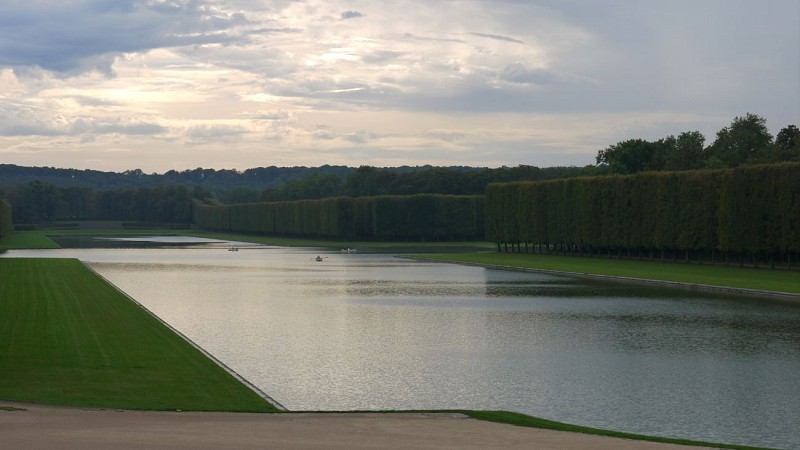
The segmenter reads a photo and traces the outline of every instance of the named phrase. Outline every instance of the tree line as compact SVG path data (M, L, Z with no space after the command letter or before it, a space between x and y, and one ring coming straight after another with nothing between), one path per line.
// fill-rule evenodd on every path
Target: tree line
M698 131L689 131L655 141L649 141L642 139L631 139L617 143L599 151L596 157L598 167L611 173L630 174L642 171L676 171L702 169L734 168L744 165L764 164L791 161L800 161L800 130L794 125L788 125L781 130L774 139L767 128L765 118L749 113L742 117L736 117L730 125L719 130L713 143L704 147L705 137Z
M212 205L195 202L194 223L199 227L214 230L319 238L378 240L392 241L427 240L453 240L484 239L484 207L483 196L458 196L422 194L409 196L341 197L313 200L253 203L230 205Z
M163 223L190 223L192 219L192 201L197 198L206 200L210 198L211 194L198 187L191 189L181 185L165 185L135 188L120 188L108 190L94 190L87 187L59 187L49 183L37 180L24 184L0 187L0 197L4 198L11 204L14 222L31 224L42 223L50 223L56 220L112 220Z
M118 172L48 167L28 167L9 164L0 164L0 179L3 185L14 184L24 184L35 180L44 181L60 187L71 187L82 186L102 190L121 188L134 188L168 184L181 184L189 187L200 186L220 196L232 188L253 188L260 194L263 189L281 184L292 179L302 178L312 174L335 174L343 178L354 169L345 166L295 167L257 167L244 170L195 168L181 171L170 170L162 174L156 173L146 173L140 169L135 169Z
M745 166L733 169L674 172L650 172L624 176L618 175L589 178L577 178L553 181L493 184L486 191L486 240L497 242L499 250L520 252L543 251L596 255L696 259L748 261L754 263L784 261L790 266L800 255L800 163L785 163L773 165Z
M488 184L495 182L553 179L568 177L593 175L599 173L595 166L579 167L557 167L541 168L533 166L522 165L515 167L485 168L459 167L428 167L378 168L370 166L361 166L351 172L344 178L333 175L314 175L289 181L273 188L265 189L261 196L261 201L280 201L334 197L354 197L388 195L440 194L447 195L483 195Z

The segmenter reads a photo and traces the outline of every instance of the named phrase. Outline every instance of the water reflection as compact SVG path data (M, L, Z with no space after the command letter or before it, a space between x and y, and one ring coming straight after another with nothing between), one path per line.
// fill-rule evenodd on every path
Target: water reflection
M796 391L796 374L800 372L800 307L758 299L729 298L684 291L581 280L554 276L401 260L387 255L328 255L324 262L315 262L319 249L252 249L233 253L219 247L185 249L82 249L47 252L10 252L7 256L77 256L290 409L354 409L455 408L508 409L587 425L645 433L788 448L800 441L800 432L791 425L800 422L800 395Z

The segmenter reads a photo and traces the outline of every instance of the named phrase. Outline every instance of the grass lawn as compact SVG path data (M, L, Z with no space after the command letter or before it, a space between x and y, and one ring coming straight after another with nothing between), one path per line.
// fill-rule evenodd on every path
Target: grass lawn
M39 231L18 231L0 240L0 250L15 249L55 249L60 247L43 232Z
M272 406L87 268L80 261L69 259L0 259L0 399L14 401L92 407L161 410L276 411Z
M623 260L551 255L485 252L465 254L431 254L414 256L421 258L513 267L551 270L567 272L617 276L643 279L771 291L800 294L800 273L794 271L732 267L649 261Z

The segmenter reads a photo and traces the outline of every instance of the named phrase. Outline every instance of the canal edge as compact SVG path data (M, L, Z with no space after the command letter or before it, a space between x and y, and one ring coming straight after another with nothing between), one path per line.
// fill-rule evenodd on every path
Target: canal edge
M445 263L502 270L535 273L540 273L610 281L622 282L642 285L674 287L682 289L721 293L742 296L768 297L772 299L796 303L800 303L800 294L776 291L769 291L753 289L690 283L664 280L657 280L610 275L595 274L579 272L562 271L549 269L528 268L503 265L436 259L416 258L409 256L398 256L398 258L419 261L427 261L437 263Z

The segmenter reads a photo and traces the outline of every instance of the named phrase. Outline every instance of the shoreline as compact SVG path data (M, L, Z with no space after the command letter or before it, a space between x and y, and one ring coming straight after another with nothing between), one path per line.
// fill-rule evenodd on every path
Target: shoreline
M741 288L673 281L638 278L615 275L607 275L588 273L524 267L443 259L427 258L415 255L395 255L399 258L440 263L446 263L477 267L523 272L548 274L600 280L622 282L650 286L658 286L678 288L688 290L722 293L730 295L754 297L752 296L768 297L772 299L795 303L800 303L800 294L785 292Z

